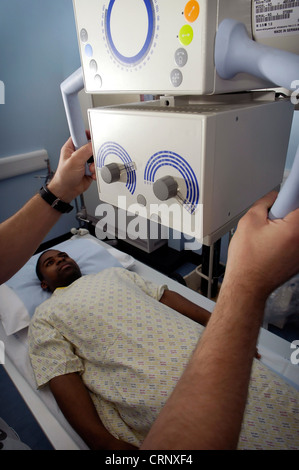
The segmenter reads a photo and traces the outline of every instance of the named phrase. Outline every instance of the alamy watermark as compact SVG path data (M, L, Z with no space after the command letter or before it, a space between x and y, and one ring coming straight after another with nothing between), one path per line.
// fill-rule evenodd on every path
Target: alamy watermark
M299 364L299 340L294 340L291 344L290 348L294 349L296 349L292 352L291 357L290 359L292 364L297 365Z
M5 363L5 347L3 342L1 340L0 343L0 364L4 365Z
M291 84L291 88L295 90L295 91L292 92L291 97L291 101L295 106L299 104L299 80L294 80Z
M3 104L5 104L5 87L4 82L0 80L0 105Z
M174 227L171 237L175 240L181 238L183 232L186 241L184 248L188 250L196 249L198 242L202 237L202 204L198 204L196 208L187 204L174 203L169 205L165 203L155 204L150 204L148 208L138 204L126 205L126 196L119 196L117 205L118 209L108 203L103 203L97 206L95 214L99 220L96 225L95 234L98 239L102 240L106 238L112 239L119 238L117 239L144 240L156 240L160 238L169 239L169 227Z

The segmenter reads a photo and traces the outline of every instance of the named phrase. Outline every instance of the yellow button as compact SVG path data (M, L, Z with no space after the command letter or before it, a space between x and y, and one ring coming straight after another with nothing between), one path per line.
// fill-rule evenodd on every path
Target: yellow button
M191 26L189 25L184 25L181 29L179 33L179 39L182 45L188 46L192 41L193 39L193 30Z
M193 22L197 19L199 15L200 9L199 3L195 0L190 0L186 5L184 12L185 17L188 22Z

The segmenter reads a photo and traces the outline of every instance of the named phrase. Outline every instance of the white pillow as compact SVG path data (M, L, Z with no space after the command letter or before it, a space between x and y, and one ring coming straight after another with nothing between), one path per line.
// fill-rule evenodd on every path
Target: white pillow
M1 286L0 293L0 318L7 335L11 335L28 326L36 308L39 305L50 297L51 293L44 291L41 287L35 271L36 263L40 253L32 257L7 283ZM75 260L79 266L83 275L95 273L99 272L104 269L112 267L121 267L130 268L134 262L133 258L116 250L109 247L105 248L94 241L90 239L72 239L49 248L67 252L71 258Z
M29 325L30 319L27 309L24 304L15 293L11 288L4 284L0 286L0 315L5 332L7 336L11 335L24 328Z

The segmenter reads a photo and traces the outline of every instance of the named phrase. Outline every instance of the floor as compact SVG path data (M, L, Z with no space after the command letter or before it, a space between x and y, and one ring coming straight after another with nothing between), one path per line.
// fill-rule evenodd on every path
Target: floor
M0 416L9 426L13 428L18 435L21 441L27 445L31 450L53 450L52 446L46 437L21 396L10 379L2 364L0 367Z
M269 325L268 330L277 335L290 342L291 343L295 340L299 340L299 325L292 322L287 322L285 326L281 329L273 325Z

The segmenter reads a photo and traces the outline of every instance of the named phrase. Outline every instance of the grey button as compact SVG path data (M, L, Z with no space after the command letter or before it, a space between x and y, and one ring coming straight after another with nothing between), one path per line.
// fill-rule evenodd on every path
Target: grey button
M138 204L143 205L141 206L146 206L147 202L145 197L141 194L140 193L137 197L137 200Z
M185 66L188 60L188 55L187 51L183 48L179 48L175 53L175 61L178 66L181 67Z
M2 441L6 439L7 437L7 433L5 431L1 430L0 431L0 441Z
M95 73L97 72L98 68L97 62L95 60L91 60L89 66L91 70Z
M179 87L181 84L183 80L183 76L180 70L176 69L174 69L171 73L171 77L170 75L171 82L174 87Z
M94 80L97 87L97 88L101 88L102 86L102 79L100 75L98 73L96 76L95 74Z
M81 29L80 34L80 38L82 41L83 42L87 42L88 40L88 34L86 30L87 29L82 28L84 29Z

